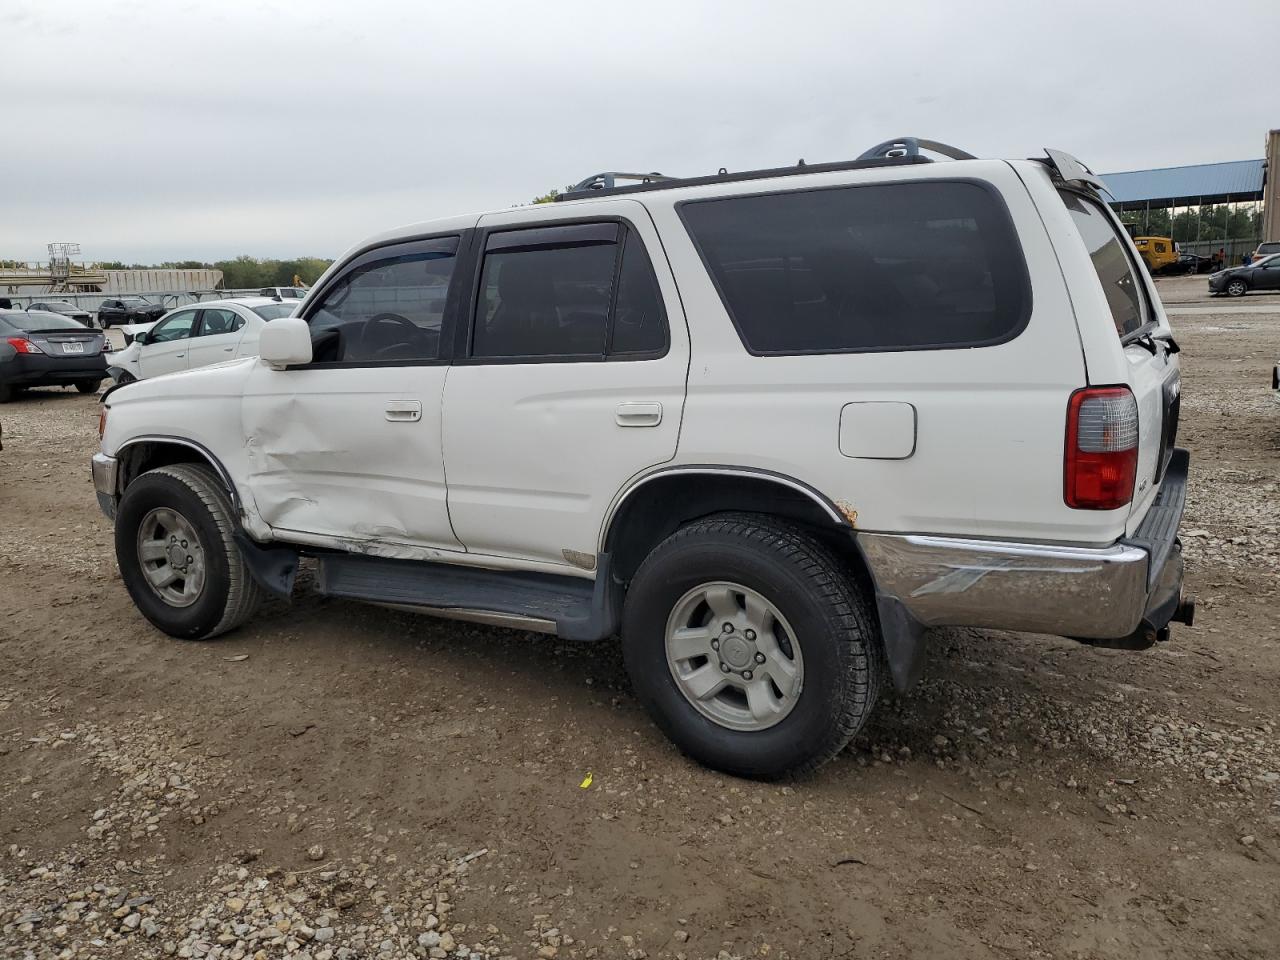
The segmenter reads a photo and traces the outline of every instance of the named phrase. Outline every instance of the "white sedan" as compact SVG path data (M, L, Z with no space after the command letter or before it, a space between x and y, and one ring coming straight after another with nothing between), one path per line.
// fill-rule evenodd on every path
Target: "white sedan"
M185 305L170 311L153 324L138 324L124 329L128 342L122 350L107 355L108 368L117 383L131 382L257 354L260 331L266 322L290 315L299 307L299 301L283 302L270 298L255 297L230 300L217 300Z

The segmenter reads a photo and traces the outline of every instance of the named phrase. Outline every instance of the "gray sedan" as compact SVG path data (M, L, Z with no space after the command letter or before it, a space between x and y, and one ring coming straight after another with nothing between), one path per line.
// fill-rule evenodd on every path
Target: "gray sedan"
M89 327L93 327L93 316L91 312L65 300L44 300L31 303L27 310L53 313L68 317L84 324Z

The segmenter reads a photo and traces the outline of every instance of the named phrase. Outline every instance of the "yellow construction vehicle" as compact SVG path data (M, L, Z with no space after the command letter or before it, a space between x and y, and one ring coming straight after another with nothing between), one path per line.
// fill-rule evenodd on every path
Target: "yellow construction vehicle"
M1179 254L1176 243L1169 237L1158 237L1134 236L1134 242L1140 255L1151 274L1155 274L1177 263L1179 258Z

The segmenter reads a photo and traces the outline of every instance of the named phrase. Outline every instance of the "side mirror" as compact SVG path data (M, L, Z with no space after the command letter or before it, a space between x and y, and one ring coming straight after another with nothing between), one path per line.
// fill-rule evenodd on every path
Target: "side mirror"
M150 331L142 331L134 336L133 340L141 345L145 345L151 342L150 337Z
M259 339L259 357L273 369L282 370L290 366L304 365L312 361L313 355L310 328L304 320L296 317L285 317L267 322L263 327Z

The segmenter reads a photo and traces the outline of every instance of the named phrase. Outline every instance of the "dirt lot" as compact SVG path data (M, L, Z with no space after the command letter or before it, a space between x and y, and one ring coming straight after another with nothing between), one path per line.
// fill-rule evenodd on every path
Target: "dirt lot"
M0 455L0 957L259 958L568 957L1275 957L1280 951L1280 407L1267 395L1269 365L1280 357L1280 298L1201 302L1203 279L1161 282L1168 303L1217 310L1174 317L1184 357L1184 443L1193 453L1193 484L1184 528L1191 590L1201 598L1198 623L1148 653L1095 651L1065 640L961 629L937 634L927 680L908 696L885 701L868 731L813 779L782 786L738 781L692 766L659 735L631 696L617 649L421 618L304 594L218 642L183 644L159 635L136 613L116 575L109 524L97 513L86 464L95 446L96 402L67 391L36 391L0 409L6 449Z

